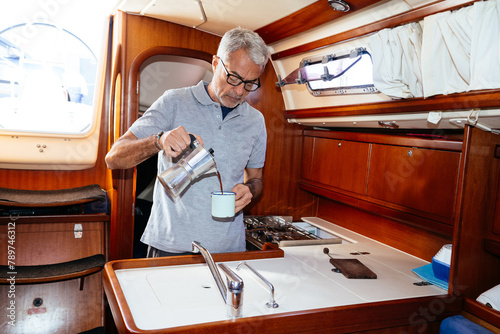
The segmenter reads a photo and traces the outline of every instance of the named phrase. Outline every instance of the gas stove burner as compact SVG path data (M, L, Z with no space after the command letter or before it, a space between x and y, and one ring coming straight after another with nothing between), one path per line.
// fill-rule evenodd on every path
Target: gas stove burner
M293 217L289 216L245 216L244 221L246 232L247 249L252 250L261 249L265 243L273 243L282 246L292 246L318 244L342 243L340 238L332 238L324 239L306 230L292 224Z

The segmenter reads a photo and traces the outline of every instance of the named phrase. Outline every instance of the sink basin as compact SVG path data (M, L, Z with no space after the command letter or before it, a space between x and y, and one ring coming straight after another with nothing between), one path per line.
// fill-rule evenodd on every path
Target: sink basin
M330 316L341 306L364 304L442 295L447 292L436 286L417 286L413 284L417 279L411 270L428 263L427 262L337 226L330 231L348 242L340 244L287 247L285 251L272 247L263 251L213 254L216 264L223 263L244 280L243 318L229 319L226 315L226 306L209 269L201 255L191 255L174 257L112 261L106 264L104 270L104 287L118 330L124 333L188 333L201 328L216 332L220 328L226 328L228 332L235 332L250 324L263 330L266 322L287 326L292 317L323 313ZM357 258L377 274L377 279L348 279L343 274L334 272L328 256L323 252L324 247L328 247L332 256L338 258ZM247 266L236 269L243 260L273 284L278 308L269 308L265 305L270 301L270 292ZM310 219L316 225L324 227L323 220Z
M196 264L194 265L186 265L139 269L132 269L116 270L115 272L126 300L129 306L135 323L138 328L143 330L173 327L189 324L194 324L212 321L226 320L225 303L210 273L207 265Z
M138 329L149 330L218 321L228 320L224 301L206 264L186 265L136 269L115 270L115 272ZM275 286L275 301L279 304L278 308L268 308L266 304L270 298L270 292L260 282L251 271L244 267L239 270L235 269L241 261L223 262L244 280L243 317L257 316L341 305L363 302L360 298L325 277L314 272L307 270L294 258L285 256L285 258L254 260L246 261Z

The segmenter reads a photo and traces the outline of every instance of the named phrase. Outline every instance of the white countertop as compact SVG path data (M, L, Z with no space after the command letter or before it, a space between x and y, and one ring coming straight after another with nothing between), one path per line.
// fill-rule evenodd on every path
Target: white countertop
M429 263L366 237L317 218L303 218L304 220L329 232L345 239L350 242L341 244L283 247L285 253L284 258L261 259L245 261L275 286L275 299L279 307L272 310L264 305L269 301L269 291L262 286L247 267L235 270L240 261L224 262L227 266L240 275L244 282L244 299L243 316L248 317L321 308L381 301L446 294L448 292L433 285L417 286L412 283L422 281L411 270ZM141 329L156 329L208 322L226 320L225 305L206 264L116 270L115 272L137 327ZM340 273L333 272L328 256L322 252L324 247L328 247L333 258L356 258L378 275L376 279L349 279ZM369 255L350 255L354 252L369 252Z

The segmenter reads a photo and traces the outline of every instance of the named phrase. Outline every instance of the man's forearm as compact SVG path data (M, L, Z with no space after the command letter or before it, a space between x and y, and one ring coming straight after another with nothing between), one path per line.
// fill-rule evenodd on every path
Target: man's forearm
M108 168L113 169L126 169L134 167L159 151L159 150L156 144L156 134L142 139L120 138L115 144L105 158Z
M263 183L261 179L257 178L253 178L248 180L243 184L247 186L248 186L253 198L255 198L259 196L262 192L263 187Z

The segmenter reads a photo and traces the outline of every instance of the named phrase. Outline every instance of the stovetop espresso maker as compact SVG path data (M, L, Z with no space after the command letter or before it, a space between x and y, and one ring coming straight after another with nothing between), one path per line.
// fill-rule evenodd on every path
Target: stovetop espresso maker
M178 197L187 187L187 186L199 176L209 172L217 172L216 164L213 155L214 151L211 148L207 150L198 142L194 135L190 134L191 140L190 148L178 162L177 164L166 170L158 176L160 182L171 196Z

